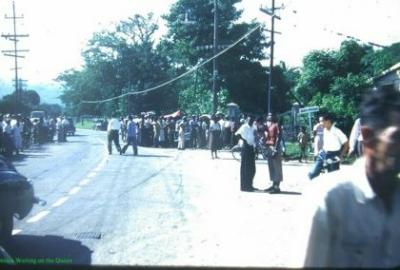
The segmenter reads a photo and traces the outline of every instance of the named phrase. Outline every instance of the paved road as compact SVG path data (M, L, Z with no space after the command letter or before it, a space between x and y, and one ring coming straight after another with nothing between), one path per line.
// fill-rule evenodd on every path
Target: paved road
M235 161L228 152L222 152L219 160L210 160L210 152L202 150L187 150L139 148L139 156L134 157L130 148L124 156L117 154L109 156L105 147L105 132L79 130L77 136L69 137L69 142L62 144L54 144L32 149L24 153L24 158L14 163L18 170L32 180L37 195L47 201L46 207L35 206L31 214L22 221L16 221L13 240L6 248L14 258L36 260L36 262L108 265L174 265L215 266L288 266L287 243L291 241L296 221L293 214L296 206L300 202L308 166L296 163L285 163L284 170L283 194L272 195L262 192L246 193L239 191L239 162ZM263 189L267 188L267 163L259 160L254 186Z

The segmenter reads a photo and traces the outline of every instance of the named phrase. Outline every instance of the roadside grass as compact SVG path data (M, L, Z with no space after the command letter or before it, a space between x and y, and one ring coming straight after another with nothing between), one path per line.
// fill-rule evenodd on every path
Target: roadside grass
M300 156L300 150L299 146L297 142L287 142L285 143L286 147L285 156L286 160L298 160ZM348 165L353 163L357 159L353 156L350 157L346 155L341 162L342 164L346 164ZM310 161L314 161L314 157L313 155L312 148L308 146L307 153L307 160Z
M94 122L90 120L84 119L83 121L79 121L75 123L76 128L81 129L93 129L94 123Z

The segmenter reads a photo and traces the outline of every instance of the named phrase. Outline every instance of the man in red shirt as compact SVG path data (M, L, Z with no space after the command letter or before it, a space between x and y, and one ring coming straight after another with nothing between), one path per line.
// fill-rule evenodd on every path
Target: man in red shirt
M280 189L279 187L280 183L283 179L282 168L282 155L281 150L279 146L280 142L280 130L278 124L277 118L275 115L269 114L267 118L267 128L265 132L266 144L269 149L268 164L270 179L273 183L271 187L265 190L268 192L273 194L276 193L280 193Z

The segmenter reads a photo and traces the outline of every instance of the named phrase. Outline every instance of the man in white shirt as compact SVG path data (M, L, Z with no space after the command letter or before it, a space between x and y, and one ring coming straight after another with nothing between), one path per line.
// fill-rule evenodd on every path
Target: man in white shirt
M353 166L324 176L328 181L319 181L311 183L305 193L305 207L301 212L302 220L308 222L298 224L300 238L295 241L298 245L296 249L303 266L309 267L382 268L400 266L400 232L399 228L400 220L400 92L390 88L373 91L363 102L361 116L361 127L364 149L363 158L358 160Z
M349 146L348 140L346 135L338 128L333 124L333 118L329 113L323 117L324 130L323 137L323 146L322 150L317 157L315 164L308 176L311 179L317 177L320 173L323 167L324 161L330 159L334 159L337 157L341 160L348 150Z
M254 121L254 117L248 117L245 124L243 124L235 134L240 137L243 141L241 153L240 181L240 187L241 191L253 191L255 190L252 185L254 176L256 171L255 160L255 135L256 129L253 125Z
M112 142L114 142L115 146L121 155L122 155L121 146L120 148L119 139L119 131L121 127L121 123L120 123L119 119L116 118L116 114L114 112L108 124L107 130L108 136L108 151L111 156L112 152Z

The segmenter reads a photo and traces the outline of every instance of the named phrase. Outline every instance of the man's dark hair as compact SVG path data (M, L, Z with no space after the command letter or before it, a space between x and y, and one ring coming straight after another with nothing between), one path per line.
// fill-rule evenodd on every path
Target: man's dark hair
M254 120L255 122L255 117L251 115L248 116L249 122L250 127L252 124L253 126Z
M374 129L379 130L384 128L390 125L392 120L392 112L396 112L400 113L400 92L393 87L385 87L387 88L375 90L369 93L365 96L360 108L361 114L361 124L368 126Z
M329 121L334 122L334 118L332 114L331 113L327 113L323 115L323 120L325 121Z

